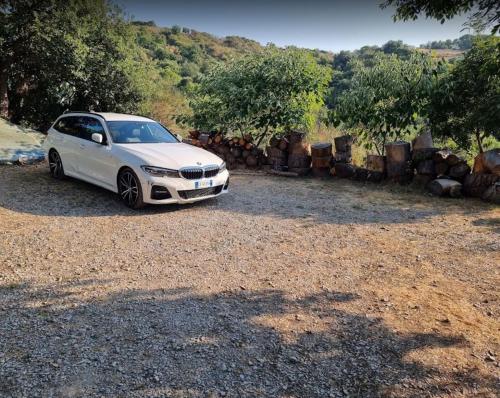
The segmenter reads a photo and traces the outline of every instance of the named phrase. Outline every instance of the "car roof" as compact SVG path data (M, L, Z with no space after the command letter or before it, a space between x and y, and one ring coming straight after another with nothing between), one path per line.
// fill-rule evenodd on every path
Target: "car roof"
M82 112L74 111L72 112L66 112L63 116L91 115L98 116L102 118L107 121L153 121L152 119L142 116L126 114L106 112Z

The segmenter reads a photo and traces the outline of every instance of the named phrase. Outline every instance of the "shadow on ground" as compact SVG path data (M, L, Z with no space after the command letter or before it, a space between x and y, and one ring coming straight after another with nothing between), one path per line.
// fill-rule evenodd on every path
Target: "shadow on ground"
M0 206L18 212L49 216L73 216L94 217L115 215L138 216L209 207L218 211L244 214L254 216L270 216L283 219L309 219L314 222L336 224L415 223L441 214L454 212L468 214L480 213L489 207L468 198L466 205L464 200L430 198L421 193L397 186L381 186L337 179L333 180L302 179L298 180L261 176L233 176L229 194L218 198L189 205L175 205L149 206L139 211L132 211L123 205L116 194L84 182L73 179L58 181L51 179L44 165L36 167L5 167L0 170Z
M466 344L461 338L434 333L405 335L392 331L382 321L346 311L341 307L359 296L348 292L325 292L301 298L290 298L277 290L225 292L203 296L189 289L142 291L130 290L99 298L80 299L88 288L99 289L99 282L85 281L48 287L35 287L28 285L11 285L0 288L0 395L9 396L164 396L183 397L204 396L329 397L345 396L364 397L393 396L400 397L458 395L464 391L495 391L495 380L464 373L444 372L407 359L407 354L424 349ZM304 318L312 317L319 322L304 322ZM289 329L288 336L282 333L282 326Z

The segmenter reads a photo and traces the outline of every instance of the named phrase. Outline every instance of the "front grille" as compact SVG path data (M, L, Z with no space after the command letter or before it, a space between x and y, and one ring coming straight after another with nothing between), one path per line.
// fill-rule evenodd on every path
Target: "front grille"
M189 190L178 191L179 196L184 199L190 199L219 194L222 190L223 186L219 184L219 186L212 187L199 189Z
M203 169L199 168L186 168L180 170L181 176L186 179L201 179L203 176Z
M205 178L209 178L214 177L219 173L219 167L217 166L207 166L209 167L205 168L204 175Z

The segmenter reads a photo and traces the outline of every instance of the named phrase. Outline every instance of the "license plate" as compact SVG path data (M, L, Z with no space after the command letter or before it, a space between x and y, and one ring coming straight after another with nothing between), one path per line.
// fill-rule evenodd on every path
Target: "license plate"
M195 189L211 187L213 186L213 180L209 179L211 180L207 180L195 181Z

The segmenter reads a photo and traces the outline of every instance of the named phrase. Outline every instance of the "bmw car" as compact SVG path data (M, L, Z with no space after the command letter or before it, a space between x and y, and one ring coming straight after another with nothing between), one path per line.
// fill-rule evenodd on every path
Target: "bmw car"
M59 117L49 130L44 144L49 164L50 173L54 178L59 179L69 176L100 186L119 194L123 202L130 208L137 209L147 204L190 203L218 196L228 192L229 174L223 159L203 149L183 143L177 136L159 123L146 117L114 113L86 112L67 112Z

